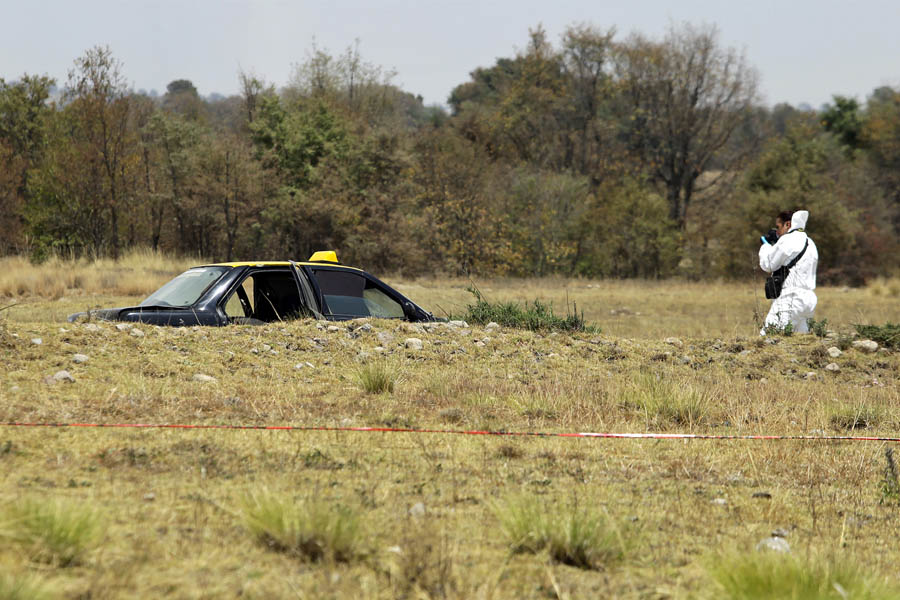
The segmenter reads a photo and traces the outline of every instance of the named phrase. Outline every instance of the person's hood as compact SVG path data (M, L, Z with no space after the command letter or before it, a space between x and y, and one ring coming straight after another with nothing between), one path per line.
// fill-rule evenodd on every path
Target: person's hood
M809 212L805 210L799 210L801 211L794 212L791 218L791 231L799 229L805 229L808 220Z

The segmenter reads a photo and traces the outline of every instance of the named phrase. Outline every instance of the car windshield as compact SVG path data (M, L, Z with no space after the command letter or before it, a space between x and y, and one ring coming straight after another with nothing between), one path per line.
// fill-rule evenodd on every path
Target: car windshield
M177 276L141 302L139 306L161 306L186 307L194 304L212 284L216 282L229 268L225 267L197 267L189 270Z

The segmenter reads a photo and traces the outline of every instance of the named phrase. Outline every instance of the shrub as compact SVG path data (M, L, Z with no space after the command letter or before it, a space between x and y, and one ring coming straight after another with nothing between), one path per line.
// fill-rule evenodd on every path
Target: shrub
M652 373L643 373L635 378L631 384L621 392L621 402L627 408L635 409L643 413L649 426L661 426L669 423L674 425L691 427L700 423L707 418L711 401L710 394L680 382L673 382Z
M819 600L825 598L883 599L890 598L900 598L896 590L891 590L879 579L865 574L848 560L830 561L813 558L806 560L795 555L771 552L758 553L736 553L719 561L709 569L715 581L723 588L726 597L734 599L766 599Z
M311 561L329 559L341 562L348 562L362 555L362 528L360 516L354 511L345 507L333 508L324 502L316 501L295 502L266 491L247 495L243 503L243 515L245 524L256 539L272 550L289 554Z
M828 332L827 329L827 319L817 320L810 318L808 321L808 327L810 331L815 335L820 338L825 338Z
M507 540L510 550L514 553L537 553L546 550L552 559L558 562L586 569L593 569L621 559L624 554L624 544L618 533L601 514L586 508L580 510L576 507L545 506L532 496L516 496L495 504L493 510L499 521L501 529Z
M855 328L859 335L877 342L882 346L895 349L900 348L900 324L887 323L883 326L871 325L856 325Z
M478 289L470 287L468 290L474 295L476 300L475 304L469 304L464 319L482 325L493 321L503 326L538 331L573 331L597 333L600 329L586 324L583 317L583 312L580 316L573 304L573 312L565 317L561 317L554 314L552 307L536 300L531 303L526 302L524 307L514 302L500 302L496 303L487 301Z
M7 508L3 535L11 542L20 546L28 553L32 560L53 564L63 567L80 564L88 552L99 543L102 533L100 521L94 510L80 505L58 500L37 500L28 498L20 501Z

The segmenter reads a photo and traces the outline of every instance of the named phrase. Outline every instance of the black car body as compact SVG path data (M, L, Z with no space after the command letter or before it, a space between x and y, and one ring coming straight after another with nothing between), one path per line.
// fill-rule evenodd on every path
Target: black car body
M434 316L367 272L337 263L335 252L317 252L307 262L277 261L221 263L194 267L176 277L136 306L104 309L68 316L70 322L85 318L176 326L244 324L258 324L307 317L337 321L368 317L405 319L409 321L434 321Z

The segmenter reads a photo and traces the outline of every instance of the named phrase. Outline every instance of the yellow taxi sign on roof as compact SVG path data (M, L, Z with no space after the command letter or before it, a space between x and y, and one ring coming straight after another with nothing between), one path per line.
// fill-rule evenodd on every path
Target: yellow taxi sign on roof
M308 262L322 262L339 263L335 251L317 251L310 257Z

